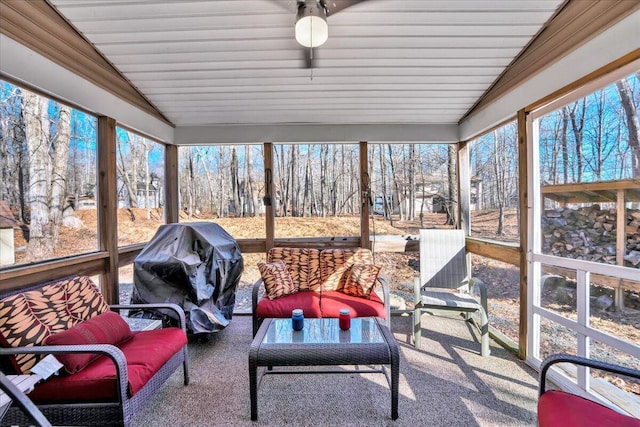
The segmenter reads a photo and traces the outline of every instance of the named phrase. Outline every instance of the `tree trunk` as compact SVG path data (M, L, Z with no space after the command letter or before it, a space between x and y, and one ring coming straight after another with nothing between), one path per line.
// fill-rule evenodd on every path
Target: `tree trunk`
M328 144L322 144L320 151L321 160L320 175L320 214L323 218L327 216L326 201L326 192L327 178L326 174L328 169L328 152L329 148Z
M188 162L188 170L187 193L188 197L187 206L187 214L189 219L193 218L194 210L194 203L195 197L194 193L195 191L195 173L194 168L193 153L191 149L189 149Z
M246 181L246 198L248 202L247 209L248 213L252 216L256 216L257 214L258 201L257 200L257 192L255 188L254 178L253 173L253 165L252 146L247 144L245 152L247 172Z
M500 203L499 206L499 212L497 230L496 234L499 235L504 235L504 208L502 203Z
M29 159L29 177L28 202L30 209L30 216L29 239L27 249L27 258L31 261L41 260L50 257L53 253L52 237L49 233L49 187L50 183L49 168L49 123L47 111L48 100L24 89L23 92L23 111Z
M628 144L631 150L632 162L632 177L636 178L640 176L640 125L638 115L638 107L634 102L632 96L632 92L627 79L622 79L616 83L617 88L620 95L622 106L624 111L627 124L629 137Z
M422 173L422 188L421 201L419 217L420 221L420 228L424 228L424 214L425 204L426 188L426 184L425 175L426 174Z
M455 144L449 144L447 154L448 152L448 161L447 165L448 179L448 199L446 203L447 207L447 218L446 225L453 225L457 227L458 223L457 178L456 168L457 148Z
M305 212L307 212L306 207L310 200L310 192L311 184L310 186L311 174L311 169L310 167L311 157L310 153L307 159L305 170L304 185L303 195L302 208L302 216L305 216ZM309 213L311 210L309 208Z
M274 147L274 149L276 160L276 164L278 171L278 183L279 191L277 200L279 200L277 207L280 212L280 216L286 216L289 209L289 197L290 169L288 166L286 151L283 145L280 145L280 155L278 155L277 147Z
M416 188L415 177L417 168L416 149L414 144L411 144L409 148L409 168L408 172L409 192L409 203L408 220L415 220L415 210L416 192Z
M238 217L242 217L243 214L241 206L241 202L239 172L239 163L237 153L237 149L234 145L231 149L230 176L231 180L231 186L233 206L232 208L237 218Z
M137 191L137 151L135 147L137 136L127 133L129 137L129 153L130 155L129 164L127 164L124 154L123 145L122 141L118 138L118 152L120 160L117 164L118 171L127 191L129 198L129 208L138 208Z
M291 202L291 213L294 218L299 216L299 201L298 197L299 193L299 183L297 170L298 166L298 145L292 145L291 148L290 176Z
M225 180L224 173L224 154L222 148L219 151L218 172L219 170L218 179L218 185L220 192L219 191L218 208L218 217L221 218L225 217L225 208L224 204L225 200L224 181Z
M584 156L582 152L583 137L583 133L586 110L586 98L582 98L582 102L581 111L577 112L579 105L579 101L574 102L569 113L576 146L575 147L575 156L577 164L577 175L576 182L582 182L583 178L583 162Z
M397 177L395 163L393 157L392 147L391 144L387 144L390 165L391 173L391 177L394 187L395 198L398 206L399 214L399 218L401 221L404 220L404 205L403 207L404 200Z
M382 200L385 220L387 218L393 227L393 218L392 211L387 199L386 171L386 164L384 152L382 145L380 145L379 148L381 177L382 195Z
M560 136L562 157L563 173L563 182L564 184L568 183L569 178L568 177L569 168L568 147L567 135L568 123L568 112L567 107L563 107L561 111L562 119L561 132Z
M504 235L504 206L508 196L508 191L509 183L507 179L507 163L506 158L507 152L506 139L503 130L502 133L499 129L494 131L494 144L492 156L494 185L494 198L499 210L496 235Z
M66 204L67 194L67 182L69 155L71 124L71 108L60 104L59 116L57 124L57 132L55 137L53 155L53 161L51 175L51 197L49 213L50 224L52 239L52 247L56 247L59 239L59 230L62 223L64 209Z
M147 141L142 142L144 149L144 154L143 159L144 157L145 175L145 199L146 217L148 220L151 219L150 192L150 182L149 159L149 147Z
M198 156L198 160L199 160L203 169L207 183L209 193L211 201L211 206L213 206L214 194L215 193L214 186L214 179L205 161L205 154L199 149L201 148L196 148ZM203 206L204 204L204 200L196 199L195 201L196 205ZM196 179L194 175L192 179ZM221 187L219 190L222 191Z

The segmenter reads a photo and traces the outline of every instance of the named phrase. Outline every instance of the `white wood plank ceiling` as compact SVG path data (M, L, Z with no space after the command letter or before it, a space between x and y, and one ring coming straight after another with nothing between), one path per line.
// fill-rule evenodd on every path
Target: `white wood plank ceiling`
M254 124L404 124L457 123L461 118L562 4L559 0L365 0L329 16L329 40L315 51L313 69L306 68L303 49L294 39L296 0L178 0L156 1L134 0L49 0L61 13L176 126Z

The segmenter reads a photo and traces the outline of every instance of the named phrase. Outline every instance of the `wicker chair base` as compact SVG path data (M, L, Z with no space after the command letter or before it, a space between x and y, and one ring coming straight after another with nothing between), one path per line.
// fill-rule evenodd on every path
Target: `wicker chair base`
M120 404L119 402L74 403L45 404L37 406L52 425L81 426L127 426L135 414L140 411L151 398L156 394L158 390L180 365L184 365L185 386L188 382L188 369L185 346L185 351L178 351L135 395ZM29 418L17 407L10 407L2 421L1 426L28 425L32 424Z

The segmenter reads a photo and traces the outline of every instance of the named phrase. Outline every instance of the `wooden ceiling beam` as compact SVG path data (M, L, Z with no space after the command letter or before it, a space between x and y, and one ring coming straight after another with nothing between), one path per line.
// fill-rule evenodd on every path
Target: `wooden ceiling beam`
M168 124L173 124L165 117L108 61L64 18L46 0L33 0L29 1L15 0L0 0L2 11L0 15L0 32L54 62L135 106Z
M631 14L640 9L640 3L636 0L567 0L556 13L477 101L462 118L460 123L474 115L522 83L548 66L579 47Z

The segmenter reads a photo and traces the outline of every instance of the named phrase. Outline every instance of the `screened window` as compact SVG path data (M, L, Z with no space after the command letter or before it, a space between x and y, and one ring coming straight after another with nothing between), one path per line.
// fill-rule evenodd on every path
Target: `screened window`
M117 202L117 211L118 245L122 246L150 241L160 225L164 224L164 146L158 143L122 128L118 127L116 131Z
M512 121L480 137L469 142L469 150L471 176L470 181L471 236L510 242L519 242L518 205L518 166L517 127L516 122Z
M98 250L96 203L96 118L83 112L0 79L0 268L6 268L16 265L41 261Z

